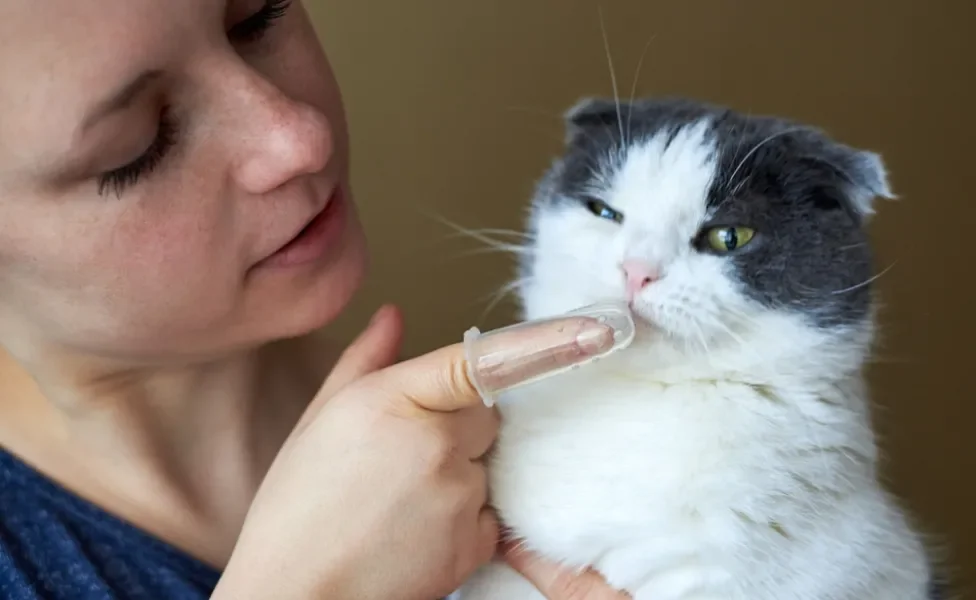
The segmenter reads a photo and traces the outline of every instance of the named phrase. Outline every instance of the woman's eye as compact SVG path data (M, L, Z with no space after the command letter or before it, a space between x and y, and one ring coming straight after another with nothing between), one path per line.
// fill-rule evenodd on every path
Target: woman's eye
M753 240L755 233L753 229L742 226L723 226L712 228L706 231L704 239L712 251L720 253L728 253L741 248Z
M586 208L597 217L613 221L617 223L623 223L624 215L620 212L612 208L604 202L596 199L586 199L585 204Z
M165 106L160 110L159 121L156 135L149 147L138 158L123 166L102 174L98 178L98 194L105 195L111 191L120 196L129 187L138 182L140 178L151 173L158 167L169 151L175 145L178 132L177 125L170 113L169 107Z
M234 43L250 43L260 40L267 31L281 18L285 15L292 4L292 0L267 0L262 8L257 12L232 26L228 32L228 36Z

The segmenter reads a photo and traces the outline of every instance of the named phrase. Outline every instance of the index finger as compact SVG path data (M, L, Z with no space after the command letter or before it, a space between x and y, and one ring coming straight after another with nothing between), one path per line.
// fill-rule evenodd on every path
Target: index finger
M611 349L614 343L614 331L611 327L592 318L574 317L493 332L483 336L476 329L470 330L467 339L466 359L471 382L485 403L492 404L496 394L508 389L529 383L582 363Z
M467 334L465 343L451 345L387 369L388 376L399 369L407 369L397 379L398 391L407 395L413 402L426 409L440 411L452 411L482 404L493 405L495 394L510 388L528 383L573 367L626 345L633 338L633 324L628 313L622 323L618 314L598 316L572 315L518 324L482 334L475 329Z

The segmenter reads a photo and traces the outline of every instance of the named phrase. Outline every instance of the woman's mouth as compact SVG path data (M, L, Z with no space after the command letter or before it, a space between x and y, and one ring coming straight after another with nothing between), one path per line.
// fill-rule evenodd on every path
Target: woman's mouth
M336 187L324 208L317 214L288 242L275 252L258 263L256 267L294 267L314 262L324 256L340 236L345 218L345 201L341 187Z

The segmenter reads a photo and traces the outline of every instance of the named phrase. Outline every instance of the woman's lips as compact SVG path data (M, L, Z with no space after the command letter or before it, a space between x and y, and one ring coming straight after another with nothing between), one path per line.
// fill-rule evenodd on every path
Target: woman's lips
M274 253L261 261L255 266L262 267L292 267L314 262L324 255L341 233L345 214L345 203L341 188L337 187L324 208L291 240Z

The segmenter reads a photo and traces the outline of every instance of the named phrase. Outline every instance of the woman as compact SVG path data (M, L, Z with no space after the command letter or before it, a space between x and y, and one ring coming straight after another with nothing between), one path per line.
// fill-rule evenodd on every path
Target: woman
M434 598L447 593L496 551L498 523L486 507L482 458L495 436L496 418L470 386L458 346L392 366L401 334L400 318L393 308L381 310L361 337L340 356L306 334L330 322L348 305L362 278L367 258L348 183L347 133L339 92L301 4L278 0L1 0L0 5L0 356L0 596L7 598ZM550 598L617 598L594 575L575 576L516 553L502 553Z

